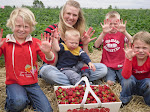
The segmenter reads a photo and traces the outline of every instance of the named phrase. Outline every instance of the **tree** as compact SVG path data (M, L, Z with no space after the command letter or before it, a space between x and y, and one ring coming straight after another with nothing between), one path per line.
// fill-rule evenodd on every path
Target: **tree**
M112 9L112 5L109 5L108 9Z
M36 0L34 0L33 5L34 8L44 8L44 3L43 5L42 1Z

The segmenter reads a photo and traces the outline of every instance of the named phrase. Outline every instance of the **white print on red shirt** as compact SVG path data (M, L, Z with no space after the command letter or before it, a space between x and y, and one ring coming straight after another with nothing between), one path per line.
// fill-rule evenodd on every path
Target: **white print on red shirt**
M138 74L142 74L147 72L149 71L143 71L145 70L139 71L136 69L135 68L135 73Z
M119 50L121 48L117 46L119 45L117 44L121 43L117 40L115 39L109 39L111 40L107 40L105 41L106 45L104 47L105 50L109 52L115 52Z

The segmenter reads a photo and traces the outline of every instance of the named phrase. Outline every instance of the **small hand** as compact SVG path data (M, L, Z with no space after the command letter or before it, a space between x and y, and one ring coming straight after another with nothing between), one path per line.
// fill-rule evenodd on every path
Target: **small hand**
M102 27L104 35L105 34L109 33L112 29L111 27L110 29L110 21L107 20L109 19L105 20L104 21L104 25L101 23L100 23Z
M91 68L94 72L96 70L95 65L93 63L89 62L89 65L88 63L90 70Z
M127 44L125 50L124 48L125 55L127 59L132 60L133 57L137 54L139 53L135 53L131 47L131 43L130 42L128 47Z
M44 38L43 40L43 35L41 32L41 43L42 44L38 43L39 47L44 54L48 54L52 51L51 50L52 39L48 32L47 37L46 36L46 32L44 32Z
M95 29L92 33L93 28L91 26L86 33L85 31L82 38L81 36L81 41L82 41L84 45L86 45L93 40L94 40L98 37L95 37L91 39L91 38L95 32Z
M60 40L60 33L58 32L58 28L53 29L55 30L51 30L51 37L53 38L57 38L55 39Z
M126 26L127 22L126 20L124 25L123 23L123 19L122 18L120 22L118 19L119 24L119 28L118 26L117 31L124 33L126 30Z

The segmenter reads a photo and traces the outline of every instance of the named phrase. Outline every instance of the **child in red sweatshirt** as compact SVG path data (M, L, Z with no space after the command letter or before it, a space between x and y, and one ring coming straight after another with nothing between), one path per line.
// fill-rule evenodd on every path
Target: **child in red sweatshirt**
M126 79L123 79L121 83L122 89L121 93L120 98L123 104L125 104L129 103L132 98L132 95L138 95L143 96L145 103L150 106L150 33L143 31L140 32L134 35L133 40L133 45L128 47L124 50L125 52L126 57L125 60L122 72L122 76Z
M6 95L7 93L6 102L6 106L5 104L6 111L17 112L24 110L29 103L32 104L33 108L37 111L48 112L52 112L52 109L50 104L47 98L43 92L40 88L37 82L38 82L37 61L37 55L39 55L43 61L49 64L54 63L55 59L55 57L52 51L51 50L51 42L49 42L49 36L46 40L46 33L43 40L43 35L41 35L41 41L38 39L34 38L29 34L34 30L34 26L38 23L35 20L34 14L28 9L26 8L15 8L10 15L10 17L7 22L7 27L11 28L13 34L9 34L5 37L7 38L2 39L3 30L1 30L0 37L0 55L4 54L5 59L6 75Z

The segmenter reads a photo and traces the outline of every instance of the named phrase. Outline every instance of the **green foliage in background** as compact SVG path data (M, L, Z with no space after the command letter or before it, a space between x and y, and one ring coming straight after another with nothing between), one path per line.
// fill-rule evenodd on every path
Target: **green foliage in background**
M100 22L104 23L103 22L106 14L107 13L110 11L115 10L119 12L121 16L121 20L122 19L127 21L127 30L132 36L136 33L142 30L144 30L150 32L150 16L146 16L149 15L150 15L150 9L113 9L109 8L111 9L83 9L87 25L87 29L92 26L95 31L93 37L98 37L101 32L102 32L102 27L101 29ZM35 14L36 20L38 23L36 26L36 30L31 34L32 36L40 39L40 34L50 25L58 22L59 20L59 15L60 9L58 8L35 8L27 7ZM11 12L14 8L7 6L6 5L5 9L0 9L0 27L4 29L3 35L3 39L7 34L12 33L11 30L6 27L6 25L7 19L8 19ZM89 51L92 52L94 41L90 43L89 44ZM0 65L5 62L4 61L3 56L2 57L0 60Z

